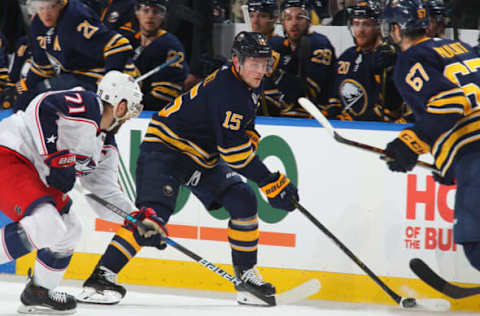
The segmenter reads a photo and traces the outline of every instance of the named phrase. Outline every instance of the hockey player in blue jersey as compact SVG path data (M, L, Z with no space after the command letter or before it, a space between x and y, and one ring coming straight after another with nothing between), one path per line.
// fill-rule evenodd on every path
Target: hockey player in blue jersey
M438 37L440 38L445 37L445 30L450 21L450 17L451 11L447 7L444 0L425 0L426 7L428 16L429 14L430 23L427 29L426 35L429 37Z
M166 18L166 0L136 0L135 13L139 31L137 38L133 44L135 48L134 62L141 74L146 73L169 59L179 56L179 60L167 67L142 81L142 91L144 95L143 101L145 110L159 111L183 92L183 83L189 72L189 68L185 59L185 52L183 46L177 37L162 28Z
M379 4L371 0L359 2L355 5L348 8L349 15L348 26L356 45L345 50L337 61L336 86L335 90L337 99L331 103L327 113L329 118L336 119L366 121L395 121L401 118L404 111L402 99L398 94L392 80L393 68L397 55L395 46L383 42L381 33L379 19L382 12Z
M132 47L126 38L106 28L97 18L95 13L80 2L64 0L30 0L31 9L36 13L31 23L31 29L33 62L26 78L17 83L17 89L20 94L16 103L18 109L24 109L32 98L38 93L49 90L60 90L80 86L88 90L96 91L97 83L105 73L111 70L124 71L134 76L135 68L131 61Z
M384 10L384 30L402 50L395 66L395 83L404 100L409 104L416 118L414 125L400 132L399 136L387 145L386 152L394 159L387 161L390 171L405 172L412 170L420 154L431 153L434 158L434 163L440 174L434 173L434 177L437 182L447 185L458 185L455 197L453 234L455 243L463 245L464 253L473 267L480 271L480 191L480 58L468 44L458 41L426 37L426 30L429 24L425 5L422 0L389 0Z
M329 103L329 99L334 96L334 84L336 57L334 48L326 36L309 30L311 23L311 7L310 0L284 0L280 5L282 25L285 33L285 37L272 37L268 42L274 50L280 55L276 62L275 69L266 82L265 89L265 96L268 103L269 115L304 117L310 116L297 103L297 99L302 96L306 96L321 108L326 109Z
M252 31L262 33L267 40L276 35L274 34L275 28L275 24L279 17L279 8L277 0L249 0L247 4L248 6L248 12Z
M0 211L13 221L0 229L0 264L11 261L37 250L34 272L21 295L20 313L47 314L70 314L75 312L76 302L75 297L55 289L59 284L82 234L81 220L71 208L72 202L68 194L72 189L77 178L86 189L97 194L131 212L136 209L118 184L119 155L114 136L124 122L140 113L142 95L139 87L132 77L117 71L110 71L99 83L98 94L80 88L42 93L35 98L25 111L20 111L0 121ZM162 232L163 225L153 217L152 210L141 209L136 214L152 228L153 238L159 240L158 228ZM99 204L91 202L91 206L98 216L119 223L124 220ZM141 238L142 232L136 232Z
M137 192L136 206L155 209L156 214L167 222L174 211L180 186L185 186L202 202L206 209L213 210L223 206L230 214L228 225L228 238L231 248L232 259L236 276L243 281L240 286L236 286L238 303L246 304L266 304L250 293L267 297L275 294L275 287L262 279L256 268L258 239L259 235L256 197L251 187L241 179L240 174L255 182L265 194L273 207L293 212L292 200L298 200L297 189L284 174L270 172L256 154L259 137L255 130L255 118L264 75L268 73L272 52L265 39L260 33L242 32L235 37L232 49L232 61L216 71L153 116L145 134L137 164L136 184ZM104 276L118 273L141 248L142 244L131 235L126 228L121 228L115 235L92 275L84 284L83 296L76 296L80 301L96 303L115 303L119 301L109 297L107 292L117 291L125 295L125 289ZM150 246L165 247L151 242Z

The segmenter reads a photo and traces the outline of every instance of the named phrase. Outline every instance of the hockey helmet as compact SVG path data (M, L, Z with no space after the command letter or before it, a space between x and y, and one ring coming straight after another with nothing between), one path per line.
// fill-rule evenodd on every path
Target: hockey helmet
M429 25L429 21L426 7L423 0L388 0L383 11L383 21L382 30L385 35L389 33L392 24L397 24L403 33L410 33L417 30L423 29L427 29Z
M135 5L135 9L138 10L139 10L139 8L143 6L156 7L159 9L160 9L160 13L164 15L168 12L167 11L168 0L137 0Z
M277 0L248 0L248 11L251 12L265 12L269 13L273 16L278 16L279 12L279 8L278 5Z
M434 18L437 22L445 24L447 24L451 15L451 10L448 8L443 0L425 0L428 15Z
M348 15L350 21L355 18L366 18L366 19L370 18L376 20L381 16L381 9L379 3L373 0L368 0L366 1L359 1L353 6L347 8Z
M116 70L112 70L105 75L98 85L97 94L101 100L112 105L115 121L107 130L109 131L116 127L121 120L133 117L137 117L143 109L143 105L141 104L143 95L137 82L129 75ZM118 106L124 99L127 103L127 111L123 117L116 117L116 110Z

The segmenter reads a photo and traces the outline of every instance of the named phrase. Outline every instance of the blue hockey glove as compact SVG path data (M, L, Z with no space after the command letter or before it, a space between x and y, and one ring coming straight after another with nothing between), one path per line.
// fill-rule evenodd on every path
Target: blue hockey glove
M62 150L49 155L44 161L46 165L50 166L50 172L46 179L47 183L51 186L59 190L64 193L69 192L73 187L76 179L75 174L75 169L76 159L75 155L71 153L67 150Z
M454 178L450 178L444 177L438 173L436 172L432 172L432 175L435 181L443 185L447 186L451 186L456 185L456 179Z
M292 204L291 200L299 201L297 189L284 174L277 172L271 175L270 177L259 183L261 189L267 197L272 207L284 210L289 211L289 212L295 210L295 206Z
M161 250L165 249L167 245L164 238L168 237L168 232L165 226L164 220L160 217L158 217L156 213L152 208L143 207L138 210L131 213L130 215L135 218L138 222L142 222L144 225L139 226L132 223L126 220L124 226L133 232L135 238L139 245L144 246L150 246L155 247Z
M391 159L387 159L387 164L390 170L396 172L404 172L411 171L414 167L418 159L418 154L414 152L399 138L395 138L392 142L388 143L388 144L385 150L387 154Z

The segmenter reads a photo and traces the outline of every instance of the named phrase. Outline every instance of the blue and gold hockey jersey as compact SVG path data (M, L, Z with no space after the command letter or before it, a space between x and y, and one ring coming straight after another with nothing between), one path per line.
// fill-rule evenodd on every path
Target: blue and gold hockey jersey
M176 36L164 30L159 30L155 39L148 45L144 47L140 45L140 39L135 44L135 51L134 62L140 73L143 74L164 63L175 56L179 56L179 60L167 67L142 81L143 104L145 110L151 110L158 111L182 93L183 89L183 83L189 72L189 68L185 58L185 52L182 44Z
M391 52L387 53L377 50L365 52L355 46L349 48L338 58L337 63L336 81L335 90L337 98L336 102L331 102L332 107L329 110L329 117L331 112L341 112L340 118L349 120L368 121L392 121L399 118L400 114L393 113L402 106L402 101L393 85L391 79L391 69L394 64L396 56L393 47ZM394 94L397 98L390 98L389 102L394 104L386 104L386 93Z
M395 67L394 79L397 88L414 113L416 122L411 129L407 129L401 132L401 136L410 139L410 143L415 145L413 149L419 154L431 152L435 160L435 165L445 177L453 177L452 167L457 159L466 152L480 151L480 57L474 52L470 46L462 42L436 38L434 39L426 38L400 54Z
M175 100L153 116L148 128L142 145L144 150L154 150L159 143L163 144L188 156L199 165L205 168L214 168L221 158L234 170L255 181L266 178L270 173L256 155L254 142L249 138L248 131L253 130L262 87L251 89L240 79L231 63L227 63L195 86L189 91L176 98Z
M287 76L275 81L271 78L267 78L264 91L267 102L274 104L274 107L280 108L280 116L290 116L305 117L309 116L296 101L300 96L306 96L321 108L325 108L329 103L329 99L334 96L334 81L336 60L335 49L325 35L314 32L305 35L310 41L310 46L311 52L308 65L308 69L305 78ZM288 40L283 37L278 36L274 36L268 41L273 50L281 54L286 50L290 50L290 45ZM297 74L290 74L294 76Z
M8 60L8 56L6 46L6 39L2 33L0 33L0 94L2 91L7 85L9 81L9 73L8 69L9 67Z
M87 83L91 86L96 86L97 80L101 79L105 73L111 70L123 71L133 75L135 71L135 66L131 62L132 47L126 38L110 30L98 20L95 13L90 9L78 1L69 1L62 11L55 27L46 28L37 16L32 19L31 26L33 62L25 82L28 89L33 88L41 80L62 72L73 73L79 80Z

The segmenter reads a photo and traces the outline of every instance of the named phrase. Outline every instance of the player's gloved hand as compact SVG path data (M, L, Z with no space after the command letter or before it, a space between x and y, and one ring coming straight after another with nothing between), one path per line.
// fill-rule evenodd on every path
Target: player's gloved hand
M134 236L138 243L143 246L151 246L156 247L161 250L165 249L167 245L164 238L168 237L168 232L165 226L165 221L161 217L157 216L156 212L151 208L143 207L138 210L131 213L130 215L135 218L137 222L141 222L144 225L136 225L131 223L126 220L125 222L125 226L134 233Z
M26 79L20 79L16 84L16 88L18 95L20 95L25 92L28 91L28 88L26 84Z
M272 207L285 210L289 212L295 210L295 206L293 205L291 200L299 201L297 189L284 174L277 172L272 174L266 179L260 182L259 185L261 189L267 197Z
M46 179L47 183L51 186L59 190L64 193L68 192L73 188L75 181L75 172L76 156L67 150L62 150L51 154L44 160L45 164L50 167L50 172Z
M0 97L0 101L1 109L8 109L12 107L12 106L15 102L17 95L17 91L15 86L9 86L4 89Z
M443 185L447 186L451 186L456 185L456 178L444 177L440 174L436 172L432 172L432 175L435 181Z
M247 129L246 132L246 133L250 139L251 142L254 147L255 151L257 150L261 135L254 129L252 130Z
M375 51L375 71L380 72L389 67L393 67L396 61L397 54L396 52L396 48L391 42L385 41L378 46Z
M404 172L411 171L414 167L418 159L418 154L412 151L403 141L396 137L392 142L388 143L388 144L385 150L387 154L388 158L386 159L388 167L391 171L398 172Z

